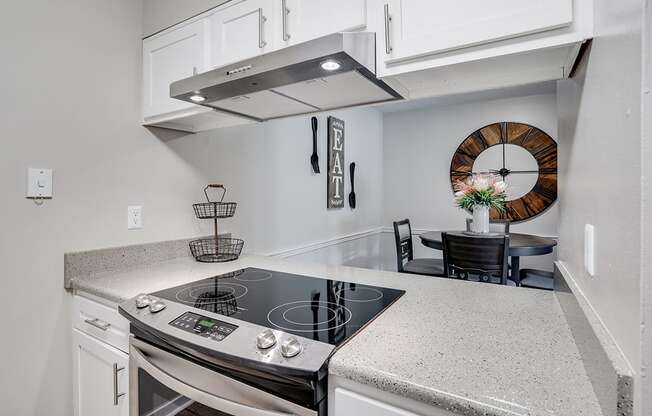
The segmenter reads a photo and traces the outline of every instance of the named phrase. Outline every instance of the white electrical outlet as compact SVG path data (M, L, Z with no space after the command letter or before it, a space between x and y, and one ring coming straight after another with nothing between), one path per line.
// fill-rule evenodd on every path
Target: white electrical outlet
M585 224L584 235L584 266L587 273L592 277L594 277L596 273L595 268L595 227L590 224Z
M39 199L44 198L52 198L52 169L31 168L27 168L27 188L26 197Z
M128 206L128 216L127 227L129 230L138 229L143 229L143 221L142 206Z

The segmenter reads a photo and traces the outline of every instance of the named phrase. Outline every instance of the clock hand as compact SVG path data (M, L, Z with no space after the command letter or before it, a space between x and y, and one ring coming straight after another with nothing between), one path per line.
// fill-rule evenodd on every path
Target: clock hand
M496 174L498 174L504 178L511 173L512 173L509 169L503 168L499 170L492 170L489 172Z

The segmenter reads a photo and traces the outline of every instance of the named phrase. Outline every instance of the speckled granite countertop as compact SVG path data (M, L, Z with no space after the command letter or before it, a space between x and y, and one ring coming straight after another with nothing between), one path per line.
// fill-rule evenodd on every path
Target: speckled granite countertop
M150 292L249 266L382 286L406 290L406 294L334 355L330 361L329 372L334 375L446 409L462 415L493 415L497 416L534 415L597 416L602 414L597 400L585 371L577 348L556 297L550 292L416 276L347 267L297 263L265 257L245 256L235 262L223 264L200 264L189 258L180 258L139 267L127 267L120 271L108 271L75 278L69 283L72 289L93 294L117 303L143 292Z

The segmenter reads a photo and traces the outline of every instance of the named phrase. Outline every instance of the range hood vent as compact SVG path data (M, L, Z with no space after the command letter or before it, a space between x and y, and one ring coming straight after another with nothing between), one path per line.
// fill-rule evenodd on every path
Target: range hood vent
M375 34L366 32L337 33L206 72L171 84L170 89L171 97L259 121L319 111L397 100L403 97L375 76Z

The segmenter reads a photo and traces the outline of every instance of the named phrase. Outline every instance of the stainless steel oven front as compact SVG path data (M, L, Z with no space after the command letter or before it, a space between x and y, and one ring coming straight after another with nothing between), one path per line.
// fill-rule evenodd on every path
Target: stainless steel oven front
M262 390L241 382L187 359L171 353L131 336L130 341L130 373L129 378L130 400L130 416L290 416L317 416L318 412L301 406Z

